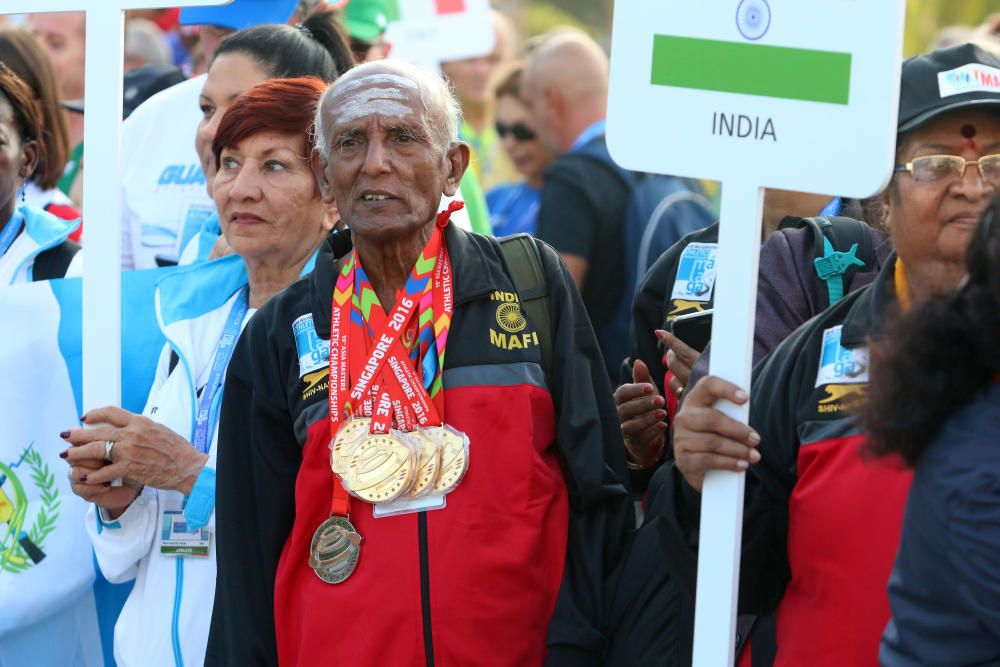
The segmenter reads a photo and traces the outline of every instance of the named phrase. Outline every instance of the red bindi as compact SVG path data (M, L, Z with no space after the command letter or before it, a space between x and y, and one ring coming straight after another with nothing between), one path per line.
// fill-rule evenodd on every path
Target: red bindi
M976 144L974 138L978 132L973 125L969 124L961 127L961 134L966 140L966 148L972 150L976 150Z

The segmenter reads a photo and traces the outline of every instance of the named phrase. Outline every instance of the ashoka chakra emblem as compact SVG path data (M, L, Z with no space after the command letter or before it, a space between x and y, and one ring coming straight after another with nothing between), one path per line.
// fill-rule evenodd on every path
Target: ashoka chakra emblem
M524 329L526 325L526 321L517 302L509 302L499 306L496 316L498 324L506 331L510 333L517 333Z
M766 0L741 0L737 8L736 17L737 26L741 34L748 40L757 40L764 36L769 29L771 18L771 10Z

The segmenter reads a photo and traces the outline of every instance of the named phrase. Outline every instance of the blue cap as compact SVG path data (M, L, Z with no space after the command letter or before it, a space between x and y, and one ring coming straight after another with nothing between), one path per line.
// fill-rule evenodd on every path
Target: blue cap
M181 9L179 21L182 25L208 24L239 31L252 26L264 24L286 24L298 5L298 0L234 0L230 3L220 6L188 7Z

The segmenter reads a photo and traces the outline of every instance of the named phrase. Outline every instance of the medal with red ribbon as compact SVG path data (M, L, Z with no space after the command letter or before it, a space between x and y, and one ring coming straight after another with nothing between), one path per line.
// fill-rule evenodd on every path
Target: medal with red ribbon
M397 291L392 309L386 314L354 250L347 256L334 289L331 317L329 384L329 416L331 424L331 467L334 471L331 516L349 518L350 494L373 503L387 503L404 496L412 498L431 493L446 493L456 487L468 465L468 438L444 424L443 368L446 346L454 305L452 271L443 233L452 213L464 205L457 201L438 216L429 240L419 255L403 288Z

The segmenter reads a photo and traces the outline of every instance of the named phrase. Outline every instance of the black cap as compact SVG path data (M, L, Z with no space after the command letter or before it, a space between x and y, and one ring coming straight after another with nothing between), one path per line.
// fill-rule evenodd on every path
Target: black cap
M935 51L908 59L903 64L902 71L898 125L897 134L904 134L940 115L954 110L982 108L1000 112L1000 57L973 44L969 43Z
M140 104L158 92L186 80L182 71L177 67L166 65L144 65L134 68L125 74L123 84L123 118L127 118Z

